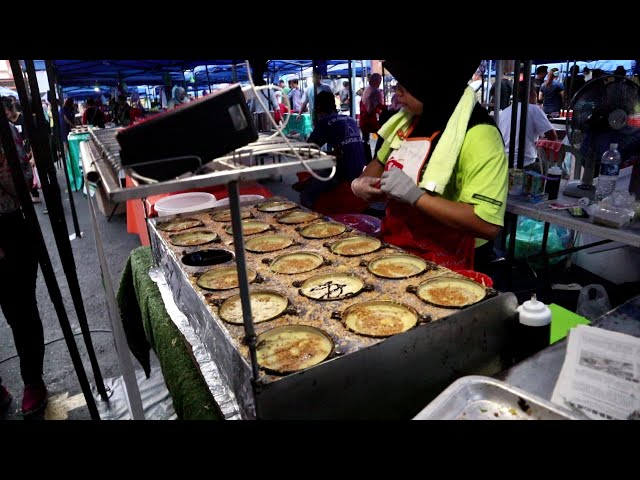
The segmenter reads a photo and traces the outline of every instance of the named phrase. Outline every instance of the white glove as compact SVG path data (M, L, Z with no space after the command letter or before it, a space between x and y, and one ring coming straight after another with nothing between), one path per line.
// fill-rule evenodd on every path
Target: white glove
M399 201L414 205L417 201L425 192L415 184L413 180L400 168L392 168L389 170L384 172L381 178L380 189L391 197Z
M379 177L365 176L363 177L359 177L353 180L351 184L351 189L356 196L368 202L371 202L384 195L383 194L377 185L380 181Z

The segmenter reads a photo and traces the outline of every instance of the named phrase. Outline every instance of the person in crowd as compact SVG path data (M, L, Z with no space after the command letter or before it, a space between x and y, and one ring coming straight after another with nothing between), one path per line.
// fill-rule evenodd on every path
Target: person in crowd
M131 121L130 114L131 110L131 106L128 104L126 95L122 94L118 94L117 111L117 115L115 121L116 124L125 127L130 125Z
M510 104L513 87L512 82L506 75L501 78L500 91L500 101L497 107L501 111L508 107ZM496 104L495 93L495 81L490 90L490 97L489 102L494 104Z
M383 65L397 80L397 93L402 109L381 127L378 133L385 140L382 147L360 176L352 182L352 191L359 197L370 203L388 198L387 210L382 225L381 239L429 260L453 269L474 269L474 257L492 255L492 247L487 241L495 238L503 225L507 197L508 169L501 134L487 111L476 102L475 87L481 82L468 83L481 60L457 61L447 68L448 81L443 83L432 66L412 60L386 60Z
M305 89L301 101L301 105L298 116L298 120L307 107L311 116L313 122L315 123L316 120L314 111L315 95L321 91L325 91L332 93L331 89L329 86L322 83L323 76L318 73L313 73L313 81L312 85Z
M354 197L349 187L350 183L361 174L366 164L363 145L356 122L350 116L338 114L333 96L330 92L322 91L317 94L316 104L318 119L313 131L307 141L322 146L327 145L329 153L336 156L336 172L332 180L324 182L311 177L305 183L301 193L301 204L308 208L316 210L324 214L353 212L356 204L363 203ZM319 172L321 176L327 176L330 170ZM361 204L361 210L366 209L366 204ZM345 187L337 190L341 186Z
M566 78L565 83L565 91L567 92L566 101L566 108L569 108L572 99L580 88L586 83L584 76L580 74L580 67L577 65L573 65L570 69L570 75Z
M605 76L605 72L601 69L597 68L592 70L592 79L596 79Z
M618 76L624 78L626 78L626 70L623 65L618 65L615 70L614 69L613 75Z
M583 69L583 73L585 80L585 82L587 82L592 79L592 72L590 68L586 66Z
M290 88L291 88L288 94L289 99L291 107L291 110L297 112L301 112L302 100L302 93L299 87L299 79L293 79L289 81Z
M559 74L557 68L553 68L549 73L545 82L540 89L539 100L542 101L542 106L544 113L553 117L559 116L560 111L563 107L564 103L564 85L557 80Z
M20 371L24 386L22 402L22 412L26 417L42 411L47 404L47 389L43 379L44 355L45 351L43 327L37 306L36 291L36 284L38 265L34 242L19 202L16 187L13 181L10 166L0 142L0 307L12 331L15 345L20 361ZM14 143L17 151L23 173L28 185L32 183L32 173L29 158L25 151L23 142L14 126L10 125ZM0 379L0 416L11 404L12 396Z
M548 72L548 66L544 65L541 65L536 68L535 76L532 82L535 88L536 98L536 103L540 92L540 89L544 82L544 80Z
M369 142L371 133L376 133L380 127L379 116L385 107L384 96L383 91L379 88L382 81L382 76L378 73L373 73L370 77L369 84L365 89L361 100L359 124L365 146L365 155L368 162L372 160L371 150Z
M282 89L283 95L288 95L289 91L290 91L291 87L287 87L285 83L284 79L280 79L282 80L279 80L278 86Z
M33 157L30 141L25 128L24 121L24 116L22 112L17 110L15 99L12 97L4 96L2 100L6 116L10 123L14 125L23 143L24 148L30 160L32 168L35 164ZM39 190L35 185L30 185L30 191L33 203L41 203L42 201Z
M524 167L535 168L534 166L537 159L537 151L535 143L542 135L547 139L557 141L558 137L555 130L546 115L537 104L535 86L533 82L527 95L525 82L520 82L518 92L518 106L514 161L517 161L520 128L521 108L521 104L526 101L529 102L527 114L525 146L524 157ZM505 150L508 158L510 149L511 123L512 110L513 104L504 110L499 118L499 126L505 146Z
M98 108L94 99L90 97L86 101L87 108L85 110L83 114L82 121L83 125L91 125L100 128L105 128L105 118L103 112Z
M351 98L350 81L343 81L343 89L339 92L340 102L340 110L344 112L350 111L351 107Z
M261 96L260 100L264 103L265 109L260 101L258 101L257 97L252 97L249 101L249 110L253 113L273 112L277 110L279 111L279 102L274 88L267 88L258 91L257 95ZM266 82L261 79L256 82L254 80L255 86L265 86Z
M178 86L174 86L172 90L172 97L168 103L167 110L171 110L185 104L189 103L189 99L186 90L182 87Z
M385 123L403 107L399 102L398 96L396 92L396 86L392 86L391 90L393 94L391 98L390 105L381 112L379 116L379 121L382 126ZM374 151L374 155L376 155L384 143L384 139L379 136L378 137Z
M129 114L130 120L132 124L144 118L146 111L143 105L138 92L134 91L131 95L131 108Z
M360 107L362 100L362 96L364 92L364 88L359 88L356 92L355 101L356 119L359 125L360 113Z

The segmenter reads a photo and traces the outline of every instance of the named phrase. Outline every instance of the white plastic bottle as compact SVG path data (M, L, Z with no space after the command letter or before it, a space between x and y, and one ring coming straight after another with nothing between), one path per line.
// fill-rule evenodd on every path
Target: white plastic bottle
M596 200L599 201L611 194L615 189L617 179L619 175L621 160L620 152L617 150L618 144L612 143L609 148L602 156L601 161L600 172L596 189Z
M519 314L518 322L516 328L514 351L514 360L518 362L549 346L551 327L552 313L548 306L542 302L537 300L535 294L533 294L531 300L526 301L516 309Z

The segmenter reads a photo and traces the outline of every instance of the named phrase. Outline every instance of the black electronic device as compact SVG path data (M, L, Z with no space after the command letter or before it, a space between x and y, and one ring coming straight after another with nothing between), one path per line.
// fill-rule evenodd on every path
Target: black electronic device
M578 90L572 100L570 109L572 113L568 122L568 139L570 146L564 150L576 155L576 172L584 166L584 171L579 180L569 182L563 193L569 196L595 198L593 178L598 176L601 156L612 143L617 143L622 156L622 162L640 152L640 86L632 81L622 77L610 75L591 80Z
M116 136L121 149L120 159L123 166L128 166L141 176L157 180L167 180L195 170L206 163L257 140L258 134L240 85L235 85L218 90L210 95L174 109L154 116L119 131Z

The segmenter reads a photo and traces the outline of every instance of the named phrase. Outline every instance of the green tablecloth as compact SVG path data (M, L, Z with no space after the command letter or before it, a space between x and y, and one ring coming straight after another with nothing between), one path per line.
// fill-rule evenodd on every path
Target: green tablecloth
M80 166L80 152L79 143L89 139L89 133L84 133L80 134L68 134L69 155L66 160L67 172L68 172L72 191L76 191L80 189L83 183L82 172Z
M159 290L148 274L153 261L150 247L139 247L131 252L121 279L117 298L129 347L136 358L140 361L148 375L149 369L149 344L159 359L165 382L173 400L175 410L179 419L224 419L192 356L191 348L170 318L166 310Z
M284 134L289 134L296 133L300 134L303 139L307 139L313 130L313 126L310 114L303 114L299 120L296 112L290 116L289 121L283 131Z

